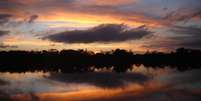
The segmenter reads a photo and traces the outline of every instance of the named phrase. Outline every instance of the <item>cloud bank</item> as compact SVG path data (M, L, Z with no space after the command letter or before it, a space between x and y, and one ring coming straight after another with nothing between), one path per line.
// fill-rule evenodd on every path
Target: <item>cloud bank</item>
M10 31L4 31L0 30L0 37L7 35L9 32Z
M88 43L101 42L105 43L106 42L119 42L131 40L137 40L142 38L146 36L151 34L152 32L147 29L145 25L141 26L136 28L130 29L126 26L122 24L101 24L101 25L91 28L87 30L81 30L67 31L60 33L55 34L44 37L43 39L48 39L52 41L58 42L71 43Z

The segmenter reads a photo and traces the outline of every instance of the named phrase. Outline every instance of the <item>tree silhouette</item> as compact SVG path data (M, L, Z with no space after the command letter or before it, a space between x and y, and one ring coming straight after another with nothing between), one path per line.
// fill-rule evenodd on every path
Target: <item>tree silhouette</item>
M104 52L94 53L95 52L79 49L81 50L63 50L59 51L54 49L49 50L37 51L0 51L0 71L3 72L7 71L10 72L19 72L34 71L38 70L42 71L63 72L92 72L96 70L97 69L105 69L111 70L117 72L125 72L129 69L132 68L133 64L142 64L146 67L158 68L162 68L165 66L169 66L173 68L177 68L178 70L183 71L190 69L199 68L201 67L201 60L200 62L201 54L201 50L193 49L180 48L175 51L176 52L166 53L158 52L156 51L152 52L148 52L144 54L134 54L133 52L121 49L118 49Z

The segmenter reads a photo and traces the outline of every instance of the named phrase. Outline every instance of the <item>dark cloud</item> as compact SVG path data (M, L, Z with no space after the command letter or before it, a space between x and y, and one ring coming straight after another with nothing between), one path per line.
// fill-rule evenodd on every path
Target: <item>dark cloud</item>
M32 23L40 16L36 15L32 15L32 17L31 15L28 21L28 23Z
M13 15L7 14L0 14L0 19L5 19L11 17Z
M12 9L16 8L20 6L21 6L23 5L19 2L16 1L18 0L1 0L0 3L0 8L3 9Z
M200 11L201 7L198 8L194 9L192 9L180 8L174 11L167 13L165 17L164 18L164 19L172 21L181 21L186 22L192 19L192 18L196 18L200 19L201 17L201 9Z
M186 41L179 43L179 46L193 48L197 48L201 49L201 38L198 40L196 40L192 41L194 40Z
M167 33L171 32L175 34L171 36L162 37L164 36L158 36L156 35L150 39L148 39L152 41L145 41L142 47L150 49L160 49L171 50L175 50L177 48L181 47L192 48L201 49L201 27L199 26L171 26L169 31Z
M49 78L49 79L58 81L68 83L76 83L80 84L81 83L85 83L93 85L100 87L106 88L110 88L123 87L127 85L127 83L133 83L142 84L150 78L142 74L136 73L131 73L121 74L106 72L101 72L99 73L93 73L75 74L54 74L54 73L47 77Z
M0 14L0 25L5 23L9 21L10 17L12 17L12 15L10 14Z
M196 26L190 26L186 27L178 26L174 26L174 28L170 31L174 31L173 32L180 35L179 37L172 38L179 41L178 42L177 45L179 46L186 47L197 48L201 48L201 28Z
M200 36L201 34L201 28L198 26L189 26L185 27L181 26L173 26L171 30L177 33L178 34L184 34L192 36Z
M0 48L18 48L18 46L14 45L8 45L1 43L0 44Z
M0 29L0 37L8 34L10 32L8 31L1 31Z
M42 39L48 39L52 41L58 42L71 43L85 43L102 42L118 42L130 40L135 40L140 39L146 36L151 34L153 32L147 31L149 30L145 27L147 26L141 26L137 28L130 29L129 30L127 26L120 24L102 24L96 27L91 28L87 30L82 30L68 31L47 36Z
M8 85L10 83L6 81L0 79L0 86L4 85Z

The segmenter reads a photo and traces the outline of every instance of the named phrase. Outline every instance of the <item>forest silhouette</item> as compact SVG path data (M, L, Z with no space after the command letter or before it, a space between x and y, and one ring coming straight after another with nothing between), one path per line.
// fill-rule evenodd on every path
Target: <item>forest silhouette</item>
M119 49L108 51L96 53L90 51L79 49L81 50L63 50L59 51L55 49L39 51L18 51L20 50L12 51L0 51L0 72L15 72L38 71L42 71L47 72L45 71L56 72L66 72L70 73L79 72L93 72L98 69L107 69L116 72L125 72L130 69L134 66L138 66L143 65L148 68L163 68L167 66L178 69L180 71L184 71L186 70L200 68L201 64L200 57L201 59L201 50L196 49L178 48L174 52L166 53L154 51L152 52L147 52L143 54L135 54L134 52L125 50L123 49Z

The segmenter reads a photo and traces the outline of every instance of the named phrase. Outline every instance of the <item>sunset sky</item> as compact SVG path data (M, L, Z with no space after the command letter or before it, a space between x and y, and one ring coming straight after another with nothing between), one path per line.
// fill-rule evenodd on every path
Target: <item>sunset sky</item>
M63 49L86 49L96 51L109 50L119 48L142 52L148 50L167 51L171 51L179 47L196 48L201 49L201 0L0 0L0 50L33 50L56 49L60 50Z

